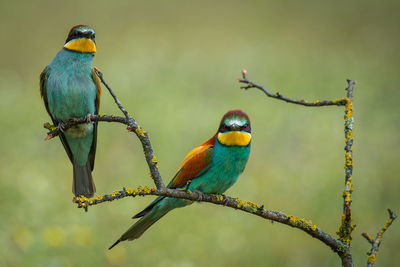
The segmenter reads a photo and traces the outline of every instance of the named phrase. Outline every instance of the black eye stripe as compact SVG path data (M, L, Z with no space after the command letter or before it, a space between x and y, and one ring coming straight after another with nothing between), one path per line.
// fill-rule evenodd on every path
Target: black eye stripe
M221 133L230 132L228 131L233 131L230 126L225 124L226 123L224 123L220 125L219 132ZM246 125L240 126L240 131L242 131L246 132L251 133L251 128L249 124L244 124ZM235 130L237 131L238 129L236 128Z
M95 37L95 32L93 30L89 31L82 32L79 30L74 30L68 37L65 43L69 43L68 42L74 39L77 39L81 37L84 38L88 38L94 41Z

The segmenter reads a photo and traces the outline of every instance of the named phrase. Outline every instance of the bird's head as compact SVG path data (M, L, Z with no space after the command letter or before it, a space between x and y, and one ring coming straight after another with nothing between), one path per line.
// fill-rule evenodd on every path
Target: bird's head
M73 27L72 27L69 33L64 46L65 49L77 52L84 53L96 53L95 36L95 32L93 29L86 25L77 25Z
M221 121L217 136L218 141L223 145L228 146L248 146L251 140L251 131L250 120L247 114L240 110L231 110L226 113L223 117Z

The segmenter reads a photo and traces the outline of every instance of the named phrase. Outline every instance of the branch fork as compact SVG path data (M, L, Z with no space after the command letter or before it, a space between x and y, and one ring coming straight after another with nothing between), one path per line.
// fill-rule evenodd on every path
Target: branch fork
M371 250L367 253L368 257L367 263L367 267L372 267L374 264L376 260L376 256L382 241L383 234L385 233L392 224L395 219L397 218L397 216L392 210L388 209L389 217L389 218L382 227L380 231L377 233L376 238L374 238L370 235L367 233L362 233L362 236L366 238L366 240L372 245Z

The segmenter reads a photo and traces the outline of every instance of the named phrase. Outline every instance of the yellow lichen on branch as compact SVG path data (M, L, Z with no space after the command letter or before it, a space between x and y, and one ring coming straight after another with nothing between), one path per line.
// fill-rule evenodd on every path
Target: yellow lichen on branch
M346 205L349 205L350 204L352 200L351 199L350 191L344 191L343 195L344 199Z
M258 205L250 201L245 201L238 199L240 198L235 198L236 203L238 208L244 208L249 211L251 212L255 212L261 209L263 209L263 207L262 205Z
M363 235L372 245L375 241L375 240L372 236L367 233L363 233Z
M372 246L371 250L367 253L369 255L367 265L369 267L373 266L375 262L377 253L380 246L382 242L382 239L383 235L397 217L397 215L393 213L394 212L389 209L388 210L389 214L389 218L382 227L380 231L377 234L375 239L370 236L369 234L365 233L362 234L363 238L364 236Z
M342 214L342 222L340 227L337 233L339 237L339 240L349 245L352 239L352 233L356 226L352 224L352 218L351 214Z
M82 207L87 208L88 206L97 204L106 201L111 201L115 199L122 198L126 196L132 196L134 197L140 195L150 195L153 191L154 193L155 189L143 186L141 186L135 189L130 188L124 189L120 191L115 191L107 195L92 197L94 198L87 198L83 196L77 197L74 201L78 203L78 207Z
M392 223L396 217L392 217L392 215L385 223L382 228L378 234L378 238L380 242L381 242L381 241L383 234L388 228Z
M222 195L216 194L209 194L216 197L218 201L223 201L223 199L224 199ZM191 192L189 189L188 192Z
M368 258L368 263L373 263L371 264L375 263L376 259L376 256L373 254L371 254Z
M352 166L353 162L352 164L352 158L349 152L345 152L345 164L344 168L347 169L347 167Z
M313 224L309 221L305 219L303 219L293 215L287 215L290 223L293 226L295 226L308 229L314 231L317 229L317 226Z
M158 168L158 162L155 156L154 157L153 155L152 162L155 163L155 167Z
M144 130L139 126L138 126L136 130L136 133L143 137L145 137L145 135L146 131Z
M353 161L352 155L353 151L353 108L352 99L346 96L345 101L345 114L344 118L345 122L344 126L345 138L345 162L344 166L345 172L345 187L344 191L342 195L344 200L344 207L342 217L341 224L337 233L341 241L349 245L352 239L352 233L356 226L352 224L351 205L352 200L351 195L353 191L352 177Z
M340 99L336 99L332 101L334 104L343 103L345 101L346 101L347 98L338 98Z

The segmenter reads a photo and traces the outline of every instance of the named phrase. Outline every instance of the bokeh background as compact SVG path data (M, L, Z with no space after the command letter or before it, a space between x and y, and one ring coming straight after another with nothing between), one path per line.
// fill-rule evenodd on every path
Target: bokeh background
M111 251L106 250L133 222L131 216L145 207L153 197L121 200L90 208L88 214L71 203L72 168L58 139L43 142L46 132L41 125L49 120L39 95L39 74L62 47L70 27L76 24L89 24L96 29L98 52L94 61L127 109L150 135L164 181L168 183L186 153L215 133L221 116L229 109L238 108L245 110L252 119L253 136L251 157L244 173L227 194L265 205L267 209L277 210L309 219L326 231L334 235L340 223L344 182L344 158L343 107L305 108L270 99L257 90L242 91L236 81L242 69L247 69L249 78L290 97L311 100L333 99L345 96L346 77L358 81L354 93L355 125L353 217L357 227L354 233L353 249L355 265L364 266L370 245L360 236L363 231L375 234L387 218L388 206L400 214L399 113L399 1L175 1L4 1L0 1L0 137L0 266L340 266L339 258L320 242L297 230L231 209L209 204L196 204L170 213L135 242L123 243ZM124 186L153 185L137 138L118 124L100 123L94 176L99 194L109 193ZM397 221L385 236L375 266L391 266L400 260L400 225ZM120 114L109 94L103 91L101 113Z

